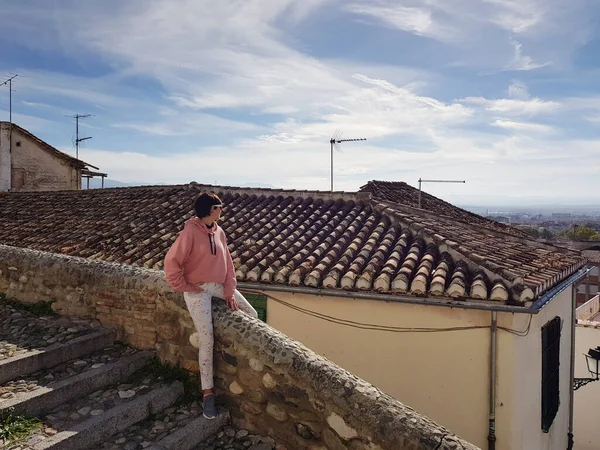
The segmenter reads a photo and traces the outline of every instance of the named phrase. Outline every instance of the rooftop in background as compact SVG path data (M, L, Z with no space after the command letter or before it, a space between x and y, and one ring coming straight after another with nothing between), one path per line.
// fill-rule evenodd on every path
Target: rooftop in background
M43 149L54 156L65 161L74 167L88 172L91 168L98 170L99 168L93 165L69 155L61 151L44 141L27 130L14 123L12 125L13 130L21 134L37 144ZM6 127L10 126L10 122L4 121L0 121L0 127Z
M587 258L589 262L593 263L596 265L600 264L600 250L583 250L582 252L583 256Z
M587 302L577 308L576 312L577 324L583 326L593 327L596 328L600 328L600 295L597 295L591 299Z
M579 252L540 243L475 223L458 220L453 217L376 198L369 192L350 193L221 187L193 183L186 185L132 187L99 190L0 194L0 243L90 258L161 269L164 256L186 221L192 217L192 200L198 192L211 191L218 193L226 204L222 225L227 234L239 281L316 289L330 289L399 296L427 297L447 302L467 300L527 305L581 267L584 261Z
M421 208L434 213L444 215L470 224L482 226L493 230L500 231L519 237L528 238L527 234L515 228L484 217L453 205L421 190ZM360 192L370 192L374 197L389 201L398 203L418 209L418 204L419 190L403 182L379 181L375 180L369 182L360 188Z

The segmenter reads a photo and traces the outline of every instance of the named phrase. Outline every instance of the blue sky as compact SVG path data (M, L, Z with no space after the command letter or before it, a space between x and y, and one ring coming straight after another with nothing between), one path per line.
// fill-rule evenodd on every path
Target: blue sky
M58 148L73 154L74 123L67 116L82 112L94 115L82 124L82 133L93 136L81 151L80 157L108 172L110 178L125 182L170 183L198 182L237 185L256 183L285 188L328 190L330 173L328 139L339 129L345 138L366 137L366 142L346 144L335 156L335 188L354 191L371 179L402 180L416 186L418 178L467 180L465 185L426 185L427 190L452 202L475 205L546 203L600 204L600 4L591 0L328 0L144 0L114 1L29 0L4 2L0 19L0 77L20 74L13 86L13 120ZM0 119L8 120L8 89L0 88Z

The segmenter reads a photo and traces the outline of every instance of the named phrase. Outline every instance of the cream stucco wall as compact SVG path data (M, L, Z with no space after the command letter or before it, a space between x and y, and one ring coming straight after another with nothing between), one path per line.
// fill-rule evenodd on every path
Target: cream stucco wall
M581 388L575 392L574 407L575 405L574 424L574 446L575 450L596 450L600 449L600 426L599 422L600 414L600 382L594 382ZM583 355L587 353L590 348L594 348L600 345L600 322L598 328L591 326L576 326L575 377L586 378L592 377L588 371L586 361Z
M361 329L337 324L302 313L269 299L267 319L269 324L380 388L404 403L435 420L481 448L487 448L489 395L490 311L485 311L390 302L275 292L269 292L276 298L308 310L350 321L409 328L487 327L482 329L436 332L389 332ZM561 406L550 433L545 435L541 429L541 336L539 328L558 313L569 314L569 307L561 296L550 303L539 317L533 316L530 334L523 338L501 330L498 335L498 374L496 408L497 450L536 449L566 449L568 419L568 356L570 352L569 327L564 327L561 350ZM519 330L526 329L530 316L526 314L498 313L498 326ZM563 441L565 446L554 446Z
M514 355L513 376L514 400L510 412L511 424L506 430L506 436L513 444L513 449L562 450L567 448L568 436L570 395L572 387L570 381L571 330L572 316L572 294L569 286L535 315L533 315L530 330L527 337L514 336ZM556 316L562 317L560 356L560 370L559 379L560 405L556 416L548 433L541 431L541 392L542 346L541 328Z
M13 130L13 141L11 157L12 169L13 175L16 170L22 169L25 174L25 186L19 189L15 187L16 177L12 176L11 190L16 191L40 191L63 190L75 190L81 188L81 179L78 171L66 162L58 158L39 147L37 143L33 142L26 137L20 134L17 130ZM17 142L20 142L20 146L17 146Z

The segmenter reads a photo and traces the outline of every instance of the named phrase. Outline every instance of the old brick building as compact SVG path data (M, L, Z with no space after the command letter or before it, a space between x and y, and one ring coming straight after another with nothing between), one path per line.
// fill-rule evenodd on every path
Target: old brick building
M81 189L82 179L98 175L103 178L107 175L94 171L98 168L58 150L16 124L12 124L12 131L10 122L0 122L0 192L75 190Z

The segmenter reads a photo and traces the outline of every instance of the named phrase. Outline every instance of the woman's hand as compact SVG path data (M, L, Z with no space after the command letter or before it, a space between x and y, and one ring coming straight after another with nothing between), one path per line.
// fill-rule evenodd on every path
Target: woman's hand
M235 311L239 310L239 307L237 302L234 296L233 295L228 299L226 299L226 302L229 307L233 310Z

